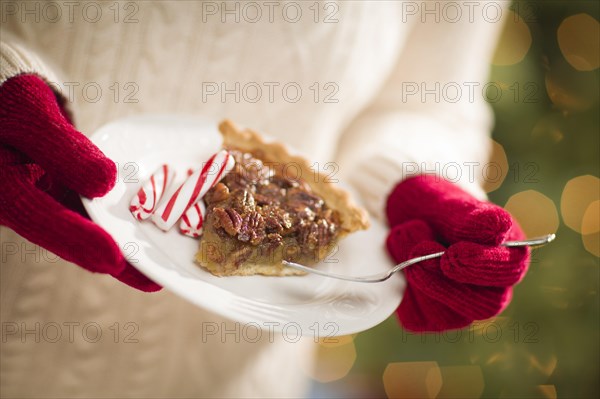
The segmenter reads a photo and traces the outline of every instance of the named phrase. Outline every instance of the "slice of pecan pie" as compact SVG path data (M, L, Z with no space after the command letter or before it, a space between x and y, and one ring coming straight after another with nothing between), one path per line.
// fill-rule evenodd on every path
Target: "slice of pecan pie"
M284 146L278 143L264 141L260 135L250 130L240 130L231 121L224 121L219 126L224 142L223 147L231 152L236 161L235 168L205 195L206 213L203 235L196 258L197 263L212 273L221 276L262 274L267 275L291 275L304 273L281 265L282 259L306 265L313 265L324 258L342 237L352 232L367 228L369 224L366 211L354 204L347 193L327 181L327 177L313 171L304 158L290 154Z

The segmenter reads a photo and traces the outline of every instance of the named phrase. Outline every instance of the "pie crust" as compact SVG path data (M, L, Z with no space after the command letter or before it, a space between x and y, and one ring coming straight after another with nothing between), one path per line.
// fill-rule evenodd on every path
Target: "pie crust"
M338 222L335 239L331 244L318 248L318 261L328 254L337 242L346 235L369 227L369 218L367 212L352 201L349 193L329 182L327 176L314 171L307 160L301 156L292 154L285 146L279 143L266 141L257 133L249 129L240 129L232 121L226 120L220 123L219 128L223 138L223 148L248 153L260 153L260 160L286 165L292 164L299 169L300 176L312 176L301 180L312 189L312 193L323 200L327 208L337 212ZM213 274L221 276L240 275L253 275L257 274L278 276L293 275L300 275L306 273L280 265L284 254L278 253L267 259L259 258L251 258L233 267L228 257L231 253L230 249L223 249L223 254L215 255L215 251L221 251L227 241L215 234L215 228L210 225L214 221L209 214L212 210L207 207L208 211L205 222L204 234L200 241L200 248L196 256L196 262ZM239 247L250 246L250 244L239 242Z

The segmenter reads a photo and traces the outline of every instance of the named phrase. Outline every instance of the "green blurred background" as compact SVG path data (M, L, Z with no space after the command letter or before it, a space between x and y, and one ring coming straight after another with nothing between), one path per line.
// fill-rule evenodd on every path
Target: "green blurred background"
M503 170L501 178L490 178L487 189L491 200L513 212L529 236L556 231L557 242L533 252L530 272L515 290L512 304L496 319L479 323L463 331L418 336L403 331L393 317L377 327L353 337L345 337L336 344L320 345L317 369L313 372L315 397L444 397L599 398L600 357L599 352L599 270L600 169L599 94L599 1L549 1L515 1L494 60L490 81L502 88L502 98L490 100L496 115L493 162Z

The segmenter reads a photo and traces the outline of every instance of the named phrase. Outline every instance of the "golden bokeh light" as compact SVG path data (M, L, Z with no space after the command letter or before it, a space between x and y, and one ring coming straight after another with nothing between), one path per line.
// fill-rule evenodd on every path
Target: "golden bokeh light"
M486 193L494 191L500 187L508 174L509 168L507 156L503 146L494 140L491 140L491 147L492 147L490 159L482 171L483 179L484 177L483 186Z
M582 112L591 108L596 102L598 98L598 89L597 91L598 80L595 75L591 75L587 74L583 75L573 71L567 71L566 66L558 64L553 66L545 75L545 87L549 98L555 106L564 113L577 112Z
M590 203L586 210L582 219L581 232L584 236L585 235L596 233L600 230L600 200L597 200L591 203Z
M302 369L308 376L319 382L330 382L338 380L345 377L353 366L356 360L356 350L352 338L337 337L341 341L321 344L318 344L316 364L310 369Z
M582 239L585 249L589 252L598 257L600 257L600 200L596 200L588 206L584 214L581 226Z
M440 392L436 397L437 399L448 398L477 398L481 397L485 385L483 375L480 367L476 365L468 365L464 366L452 366L440 368L443 383Z
M398 362L388 364L383 374L383 378L384 388L388 398L392 399L401 398L436 398L442 386L442 376L437 362Z
M532 38L529 28L520 16L512 11L510 11L500 39L492 62L496 65L501 66L512 65L522 61L531 46Z
M532 130L532 136L533 138L542 140L547 139L551 140L554 143L558 143L562 141L565 137L564 133L560 130L561 121L564 117L559 113L553 112L549 112L538 120L534 126Z
M557 357L555 355L551 355L550 359L546 361L541 360L533 354L529 354L529 365L531 370L536 370L540 372L547 377L551 376L556 368L558 361Z
M562 218L566 226L579 233L582 233L582 223L586 210L590 204L600 198L600 179L591 175L582 175L574 178L568 181L565 186L562 193L560 206Z
M537 387L541 398L551 399L555 399L557 398L557 394L556 389L554 385L538 385Z
M507 352L505 351L499 351L501 352L496 352L492 354L485 360L485 364L487 365L491 365L499 363L506 363L509 357Z
M510 197L504 208L511 213L517 220L523 229L526 236L531 237L554 233L558 230L559 222L558 213L554 202L549 198L540 192L533 190L528 190L517 193Z
M599 55L600 43L600 25L596 19L586 13L575 14L564 19L557 30L557 37L559 46L562 54L572 67L580 71L591 71L599 67L600 59Z
M474 321L470 327L470 331L477 336L483 336L497 329L503 329L508 328L508 324L510 320L508 317L498 316L487 319Z
M352 335L346 335L342 336L328 337L320 338L318 343L322 346L327 347L334 347L346 345L352 343L356 334Z

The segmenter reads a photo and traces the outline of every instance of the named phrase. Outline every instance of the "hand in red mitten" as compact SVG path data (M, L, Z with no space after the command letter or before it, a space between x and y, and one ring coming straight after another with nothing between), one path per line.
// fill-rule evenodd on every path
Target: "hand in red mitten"
M477 320L487 319L501 312L509 304L512 293L512 286L520 281L526 272L529 261L529 249L525 247L511 248L499 246L503 241L524 239L524 234L510 214L496 205L478 200L455 185L435 176L423 175L408 179L398 184L388 198L386 212L391 229L387 241L387 249L396 262L400 263L410 258L446 250L442 257L411 265L404 270L408 286L397 312L402 325L407 329L415 331L440 331L465 327Z
M77 193L90 198L102 196L112 188L116 179L116 166L88 139L71 125L50 88L36 75L21 75L7 80L0 88L0 224L7 226L25 238L49 250L62 258L75 263L92 272L107 273L129 285L143 291L158 291L161 287L144 276L127 263L115 242L109 234L87 218Z

